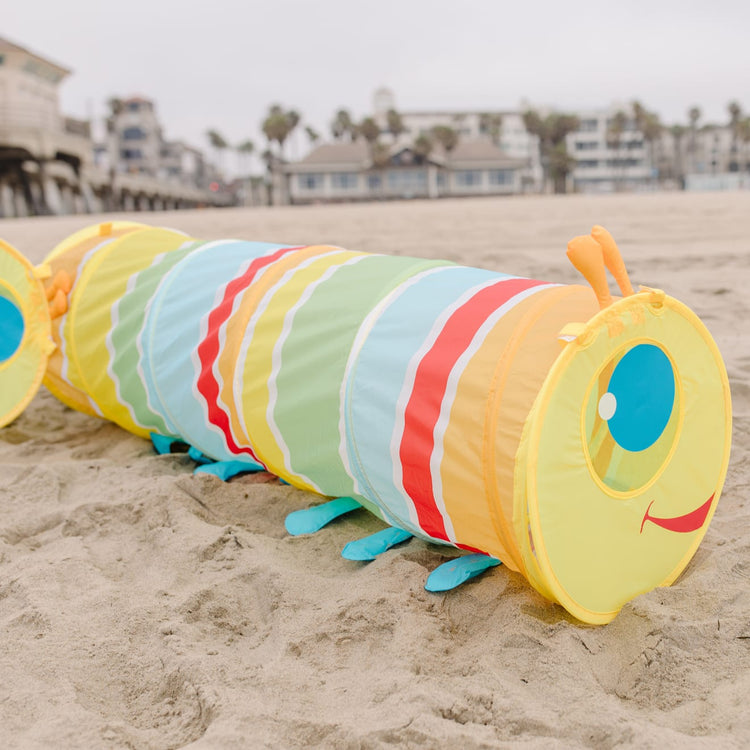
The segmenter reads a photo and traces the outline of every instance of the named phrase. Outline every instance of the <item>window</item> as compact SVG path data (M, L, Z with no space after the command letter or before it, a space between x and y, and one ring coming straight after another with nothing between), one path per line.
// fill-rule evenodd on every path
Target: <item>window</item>
M334 190L352 190L358 188L358 175L355 173L335 173L331 175L331 183Z
M305 190L314 191L323 189L324 175L317 173L309 173L307 174L302 174L298 175L298 183L300 190Z
M4 62L4 55L0 54L0 64L1 66Z
M481 180L482 174L480 170L460 170L455 172L455 182L458 187L472 187L481 185L482 179Z
M580 122L579 131L582 132L592 132L598 129L598 119L585 119Z
M382 184L382 180L380 176L376 174L368 175L367 181L368 185L368 189L372 191L380 190Z
M122 137L123 140L141 140L145 139L147 134L139 127L129 127L123 130Z
M142 151L139 149L121 149L121 158L126 159L142 159Z
M576 150L592 150L596 149L599 145L598 141L576 141L575 146Z
M594 168L599 166L599 160L579 160L576 164L577 168L583 169Z
M513 170L500 170L496 169L489 171L489 181L491 185L513 185Z
M387 182L389 190L404 193L408 195L420 192L426 192L427 186L427 175L426 170L407 169L409 170L389 170L387 173Z

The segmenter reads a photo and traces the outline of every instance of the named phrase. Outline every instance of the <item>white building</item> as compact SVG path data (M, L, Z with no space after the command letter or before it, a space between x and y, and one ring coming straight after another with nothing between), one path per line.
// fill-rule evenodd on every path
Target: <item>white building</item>
M108 142L111 155L110 159L117 172L158 176L161 165L163 139L161 125L157 119L153 100L139 96L134 96L122 100L114 98L110 103L112 113L107 121Z
M646 189L651 184L656 185L657 172L649 152L649 146L637 126L630 106L614 106L610 108L577 112L580 123L578 130L568 135L566 141L567 150L577 161L572 174L573 188L581 192L612 192L618 190ZM614 118L618 111L625 112L626 118L622 133L618 135L613 131Z

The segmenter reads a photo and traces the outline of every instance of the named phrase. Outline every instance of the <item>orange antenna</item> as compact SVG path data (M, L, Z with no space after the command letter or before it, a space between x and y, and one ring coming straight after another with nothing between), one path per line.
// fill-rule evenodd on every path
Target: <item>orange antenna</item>
M616 281L623 296L629 296L635 293L630 281L625 265L617 245L611 233L603 227L599 225L594 225L591 231L591 235L601 248L606 266Z
M569 241L567 255L574 267L581 273L592 288L602 309L610 305L612 300L607 281L602 247L591 235L576 237Z

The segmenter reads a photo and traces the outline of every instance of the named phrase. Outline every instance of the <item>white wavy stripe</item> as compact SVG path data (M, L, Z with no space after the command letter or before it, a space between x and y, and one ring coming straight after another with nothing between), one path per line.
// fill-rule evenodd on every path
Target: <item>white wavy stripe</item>
M510 280L519 277L508 277L503 279L497 278L483 282L472 287L461 295L453 304L444 309L433 325L428 335L422 345L412 357L409 363L403 385L396 404L396 418L391 439L390 450L393 469L393 479L395 487L400 491L407 505L411 522L420 528L417 511L411 498L406 491L403 482L403 469L400 458L400 446L405 424L405 411L412 393L417 370L424 356L429 352L451 316L477 294L483 290L497 284L501 281Z
M290 451L283 437L274 420L274 412L278 394L276 381L281 369L281 354L283 346L291 331L296 314L309 299L317 288L341 269L355 265L369 257L368 255L359 255L342 263L329 266L319 278L307 285L299 299L287 312L284 318L281 334L277 337L272 354L272 370L268 382L269 397L266 414L268 425L282 453L284 465L288 471L321 493L326 494L310 478L292 469Z
M406 291L426 277L452 268L450 266L439 266L419 273L397 286L376 305L363 321L353 342L346 365L340 391L339 436L340 434L339 453L346 470L353 482L356 494L363 495L362 488L352 469L352 465L349 453L346 431L346 414L347 396L353 369L366 340L377 321ZM405 521L395 519L389 514L382 501L378 505L391 525L403 527ZM418 526L409 531L418 531Z
M453 524L444 502L441 468L444 451L444 442L445 432L456 395L459 381L470 360L483 344L488 334L504 315L527 297L555 285L547 284L529 288L517 294L492 312L476 332L469 345L459 357L450 372L442 402L439 416L433 431L433 449L430 459L430 470L436 506L443 517L446 533L451 542L456 542Z
M143 429L148 429L137 417L132 407L125 399L122 393L122 387L119 378L114 370L114 362L116 355L116 351L113 342L113 332L119 323L120 305L123 299L134 290L139 274L135 273L128 278L124 294L111 305L110 311L111 325L105 337L105 345L109 356L106 370L115 387L116 398L119 404L125 407L134 423ZM157 260L163 258L166 253L161 253L155 257L150 265L154 265Z
M239 421L247 427L247 422L244 412L244 402L243 398L245 365L249 350L259 318L266 309L271 299L279 289L289 281L295 273L304 269L320 259L345 252L340 247L323 254L312 256L293 268L285 272L281 278L273 285L267 291L258 303L254 312L250 318L244 333L233 381L233 392L236 409ZM246 430L248 441L254 453L258 455L249 430ZM263 273L273 268L275 264L271 264L263 269Z
M99 408L91 398L70 380L69 373L69 359L67 351L67 338L65 334L65 328L68 322L68 314L71 308L73 293L71 291L68 308L61 318L59 326L60 338L60 348L62 357L62 361L60 375L61 379L77 391L83 394L86 400L94 412L102 417L104 416ZM74 285L79 281L86 265L94 254L120 237L108 237L91 249L85 254L77 266Z
M151 394L147 384L144 367L144 356L143 339L153 301L159 294L166 280L185 258L191 256L185 256L163 274L146 302L141 326L136 335L135 344L138 355L136 369L138 376L141 381L146 397L146 404L149 411L159 417L164 423L168 431L175 433L173 426L162 412L155 408L151 399ZM195 240L187 240L178 250L185 249L195 242ZM156 258L162 259L166 254L166 252ZM156 259L152 265L156 264Z

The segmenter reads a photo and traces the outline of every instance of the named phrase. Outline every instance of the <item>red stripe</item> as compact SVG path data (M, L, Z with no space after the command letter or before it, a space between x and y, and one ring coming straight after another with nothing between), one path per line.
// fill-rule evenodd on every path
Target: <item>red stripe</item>
M242 275L235 278L227 284L221 302L209 312L206 337L198 344L197 352L201 368L197 383L198 390L205 399L209 422L221 429L231 453L236 454L247 454L257 461L260 461L251 448L238 446L233 438L229 416L219 403L220 387L213 371L213 366L220 354L220 328L230 317L236 297L250 285L261 270L288 254L301 248L295 247L280 249L269 255L256 258Z
M439 417L450 373L459 358L465 351L480 328L491 314L517 294L545 282L528 279L506 279L479 291L451 315L433 345L420 362L404 416L404 427L399 453L402 467L404 488L414 504L421 528L432 537L448 541L444 521L435 501L430 463L434 447L434 429Z

